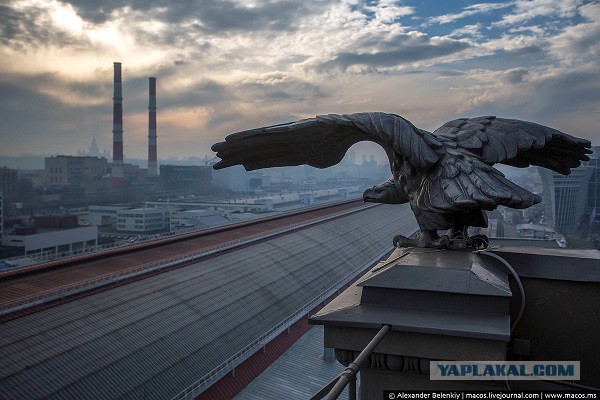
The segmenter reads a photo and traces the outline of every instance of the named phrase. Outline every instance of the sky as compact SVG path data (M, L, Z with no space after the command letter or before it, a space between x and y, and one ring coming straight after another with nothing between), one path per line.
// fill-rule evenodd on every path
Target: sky
M548 125L600 145L600 2L577 0L519 0L500 2L436 1L276 0L204 0L176 2L165 0L79 0L70 2L54 0L4 0L0 6L0 155L39 154L76 154L78 149L87 149L94 135L101 150L112 149L112 99L113 61L123 64L124 157L145 158L147 154L148 76L157 77L158 159L211 155L210 145L232 132L326 114L377 111L397 113L424 129L433 130L450 119L486 115L522 119Z

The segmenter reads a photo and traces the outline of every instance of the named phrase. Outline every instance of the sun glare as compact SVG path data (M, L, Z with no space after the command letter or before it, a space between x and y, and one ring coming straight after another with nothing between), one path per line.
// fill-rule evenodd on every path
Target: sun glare
M70 4L62 4L55 1L52 5L53 11L51 11L51 16L55 24L70 32L78 34L82 33L84 24L83 20L79 17L73 8Z

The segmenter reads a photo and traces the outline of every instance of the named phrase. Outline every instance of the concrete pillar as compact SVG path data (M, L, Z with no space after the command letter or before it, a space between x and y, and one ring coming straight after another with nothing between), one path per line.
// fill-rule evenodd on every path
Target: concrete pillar
M433 360L465 361L470 360L502 361L506 359L507 345L510 339L510 321L509 302L512 296L507 275L496 260L466 251L447 251L435 252L430 249L398 248L386 262L381 262L356 283L351 286L310 319L310 323L325 325L324 347L335 348L336 359L346 366L353 361L385 323L393 328L375 349L365 364L360 366L361 399L381 399L383 390L477 389L482 390L503 389L503 383L487 381L431 381L429 375L429 362Z

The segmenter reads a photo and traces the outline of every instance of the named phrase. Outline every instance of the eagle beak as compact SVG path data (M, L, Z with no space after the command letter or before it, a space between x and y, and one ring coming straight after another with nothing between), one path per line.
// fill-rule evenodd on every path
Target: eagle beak
M368 189L363 192L363 198L364 202L368 202L390 204L401 204L405 203L409 201L408 195L404 193L399 191L393 182L387 181L372 188Z
M378 188L377 186L369 189L366 189L363 193L363 198L364 202L371 202L376 203L380 202L381 193L384 191L383 188Z

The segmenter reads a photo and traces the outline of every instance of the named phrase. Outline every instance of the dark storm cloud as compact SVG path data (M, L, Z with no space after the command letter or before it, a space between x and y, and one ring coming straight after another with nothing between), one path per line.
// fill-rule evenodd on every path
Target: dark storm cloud
M471 46L468 43L447 38L434 40L430 36L424 35L417 36L405 34L399 34L388 40L376 42L372 42L370 46L365 46L361 43L359 47L362 48L375 47L375 51L371 52L341 52L332 60L323 64L321 68L326 69L339 68L344 71L349 67L355 65L362 65L375 68L388 67L412 63L413 62L437 58L459 52Z
M319 4L290 0L263 3L256 7L249 8L230 1L210 0L203 1L198 13L205 29L212 33L230 30L245 30L249 31L264 30L294 30L304 17L320 10Z
M504 78L504 79L507 83L516 84L522 82L524 77L528 74L528 70L525 68L521 67L506 71Z
M600 75L600 67L597 66L583 71L567 72L544 80L536 86L536 100L535 104L538 109L537 114L542 117L559 115L565 113L573 111L585 112L593 112L597 113L600 109L600 81L598 78Z
M157 92L160 108L194 107L218 104L224 101L231 101L235 99L235 94L229 87L214 81L203 81L190 86L179 92L169 91L167 92L162 91ZM156 90L161 90L160 87Z
M57 44L64 45L71 45L81 42L67 33L54 29L53 24L46 10L38 8L31 7L26 10L18 10L4 5L0 5L0 44L19 49L29 45L40 46Z
M243 112L237 110L233 111L229 110L224 110L210 116L207 122L207 129L216 130L227 124L234 123L239 126L238 130L248 129L247 123L243 122L240 124L236 123L239 121L244 121L248 116L243 114ZM302 118L300 115L292 114L285 114L281 115L277 114L275 115L261 115L261 122L257 125L264 126L268 126L296 121L300 120ZM251 127L256 129L256 125ZM231 131L227 133L232 133Z
M211 80L206 80L189 85L182 88L174 89L169 87L168 83L171 78L170 74L171 70L163 71L153 75L157 79L157 105L160 110L185 107L193 107L213 105L228 101L234 101L237 95L230 87ZM148 102L149 81L147 77L127 77L125 74L123 84L123 105L124 113L142 113L147 112ZM112 102L112 98L108 96L106 98L107 104ZM167 82L167 87L163 87L163 82ZM112 86L110 86L110 96L112 96Z
M103 83L93 81L91 82L68 82L66 85L66 91L70 93L74 93L80 96L85 97L89 97L96 98L104 96L106 93L106 89L107 85Z
M292 79L286 79L274 83L267 81L247 82L237 86L236 89L238 96L245 101L260 102L276 102L282 100L290 102L311 101L328 96L321 92L318 86L300 80Z
M188 21L199 20L201 24L194 27L209 33L214 33L226 31L294 30L304 16L320 12L323 4L330 1L308 2L301 2L294 0L285 0L260 2L256 7L248 7L238 2L227 0L203 0L180 2L175 2L163 0L136 0L122 1L112 0L106 1L84 0L69 1L84 19L99 23L106 21L112 11L126 7L130 7L134 11L146 12L153 17L171 24L176 24Z
M207 128L212 130L218 128L224 124L239 120L241 115L240 113L234 110L221 110L218 112L210 114L206 123Z
M129 2L116 0L105 0L101 1L91 0L78 0L74 1L61 1L66 4L71 4L79 15L84 19L94 23L101 23L110 19L112 11L126 6L130 6L134 8L141 8L144 10L148 10L147 5L151 7L158 7L160 3L168 3L170 2L162 1L149 2L134 0Z
M559 120L569 115L579 115L583 123L588 123L594 119L586 116L595 116L600 110L600 82L598 78L600 74L600 66L584 70L563 72L538 81L525 81L514 90L507 92L506 97L502 101L496 100L478 103L476 107L469 110L469 115L484 115L494 114L535 121ZM581 132L587 135L595 135L595 132ZM508 70L506 76L511 75Z
M2 123L2 131L3 153L8 155L14 151L22 152L24 148L28 148L35 152L39 151L68 153L72 150L63 146L68 143L75 145L88 146L91 134L97 134L99 139L104 133L109 134L111 123L111 115L110 106L75 106L64 104L49 96L35 90L35 85L31 85L21 82L0 82L0 91L3 95L0 99L0 119ZM39 83L54 80L53 76L49 75L33 77L32 80Z
M543 47L539 45L531 45L529 46L521 47L516 49L508 50L504 50L504 52L507 56L524 57L528 57L533 56L537 54L543 53L544 51Z
M442 77L449 77L462 76L466 74L462 71L454 70L445 70L443 71L438 71L437 74L438 75Z

